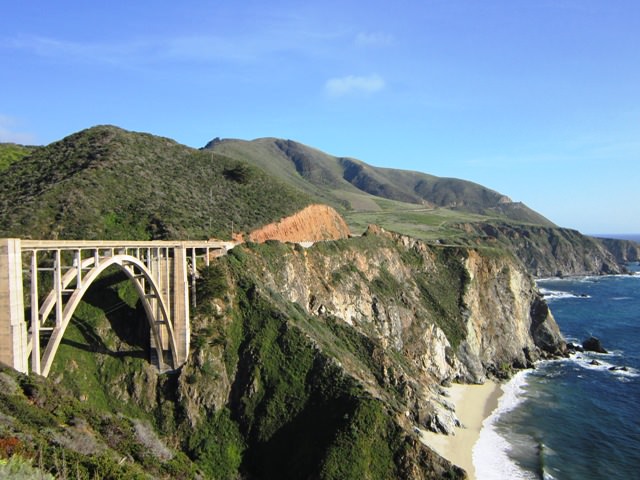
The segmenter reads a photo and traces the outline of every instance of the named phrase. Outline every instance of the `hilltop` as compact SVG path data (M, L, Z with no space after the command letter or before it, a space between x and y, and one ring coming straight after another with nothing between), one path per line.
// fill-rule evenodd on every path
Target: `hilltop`
M251 141L214 139L201 149L184 146L169 138L124 130L114 126L95 126L40 148L3 144L0 149L0 237L115 239L227 239L277 222L313 204L331 205L343 216L353 234L361 234L370 223L435 244L504 249L519 257L533 275L623 272L620 262L639 257L637 244L614 240L605 242L557 226L522 203L513 201L506 195L466 180L436 177L425 173L375 167L356 159L333 156L291 140L264 138Z
M38 238L135 239L230 238L233 230L251 230L296 212L312 202L312 198L248 164L210 152L200 151L180 144L170 139L143 133L129 132L113 126L98 126L77 133L34 151L8 166L0 178L0 237L15 236Z
M470 181L452 178L442 178L420 172L375 167L357 159L333 156L294 141L272 138L264 138L251 141L217 139L208 143L204 148L230 157L244 160L336 207L343 207L348 213L369 212L383 212L391 208L397 210L402 209L424 215L425 219L431 215L439 217L447 214L436 210L444 209L460 213L463 219L465 214L471 214L521 223L529 223L547 226L556 226L550 221L520 202L514 202L507 196ZM350 214L349 218L356 222L357 215Z

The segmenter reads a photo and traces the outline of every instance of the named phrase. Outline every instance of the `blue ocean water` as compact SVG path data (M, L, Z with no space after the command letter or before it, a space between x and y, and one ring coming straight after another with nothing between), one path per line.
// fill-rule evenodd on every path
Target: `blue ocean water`
M538 286L545 296L566 340L578 343L590 336L598 337L609 354L579 353L571 358L540 363L535 370L521 372L504 387L505 392L496 411L486 420L479 440L474 449L474 461L478 480L502 479L640 479L640 265L628 266L636 274L630 275L539 280Z

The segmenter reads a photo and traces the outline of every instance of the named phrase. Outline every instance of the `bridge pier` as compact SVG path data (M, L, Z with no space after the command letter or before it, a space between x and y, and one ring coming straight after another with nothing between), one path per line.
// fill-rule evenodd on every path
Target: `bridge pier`
M22 279L22 256L20 239L0 239L0 361L23 373L28 373L27 331L24 316L24 303Z
M187 259L186 250L183 246L174 248L172 277L171 313L173 321L177 360L179 364L186 362L189 353L190 339L190 329L189 294L187 268Z

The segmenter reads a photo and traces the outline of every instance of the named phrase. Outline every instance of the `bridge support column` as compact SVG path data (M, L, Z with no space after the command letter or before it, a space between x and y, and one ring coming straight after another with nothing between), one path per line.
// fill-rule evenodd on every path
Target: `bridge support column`
M21 244L20 239L1 239L0 244L0 361L23 373L28 373L27 331L24 316L24 302L22 280L22 267Z
M187 271L187 257L186 248L178 246L174 248L173 265L172 291L171 306L171 315L173 322L173 327L177 350L176 355L176 364L181 365L187 360L189 352L190 336L189 289Z

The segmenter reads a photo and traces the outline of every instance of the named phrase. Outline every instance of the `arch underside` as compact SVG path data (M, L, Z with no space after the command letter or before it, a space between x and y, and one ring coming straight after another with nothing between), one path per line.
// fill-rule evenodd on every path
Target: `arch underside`
M87 258L67 270L61 279L61 289L71 294L63 305L56 305L62 299L55 290L51 290L40 307L38 315L39 327L44 327L54 309L58 310L55 315L55 324L39 362L32 361L32 365L39 365L33 370L44 376L48 375L58 348L75 311L83 297L94 282L106 269L114 265L120 268L133 283L145 311L157 356L157 366L160 371L177 369L177 350L173 327L167 302L163 296L156 278L145 264L135 256L119 254L111 257ZM39 355L39 337L32 332L31 355ZM76 281L74 290L67 290Z

